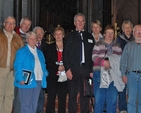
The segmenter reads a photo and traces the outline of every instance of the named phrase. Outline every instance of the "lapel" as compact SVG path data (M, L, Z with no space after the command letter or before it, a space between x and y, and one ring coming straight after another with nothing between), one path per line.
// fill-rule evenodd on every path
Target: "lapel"
M26 44L26 49L27 55L30 59L31 63L30 61L32 68L33 70L35 66L35 61L34 56L29 49L27 45ZM36 49L36 51L37 51L37 50Z

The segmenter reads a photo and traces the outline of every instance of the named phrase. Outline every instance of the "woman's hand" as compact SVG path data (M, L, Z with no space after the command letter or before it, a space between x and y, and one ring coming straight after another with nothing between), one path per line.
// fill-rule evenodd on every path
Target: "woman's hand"
M63 65L61 65L58 67L58 71L64 71L65 69Z
M103 64L105 68L108 68L106 69L110 68L110 64L109 60L105 60Z
M23 85L26 83L23 81L21 81L20 84Z

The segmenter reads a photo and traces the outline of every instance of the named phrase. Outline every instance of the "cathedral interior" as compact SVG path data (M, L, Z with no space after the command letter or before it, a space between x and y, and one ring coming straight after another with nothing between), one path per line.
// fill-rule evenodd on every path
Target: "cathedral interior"
M19 27L21 18L25 16L30 17L32 21L32 25L30 30L32 30L35 26L39 26L43 28L48 36L51 36L54 29L58 25L64 28L66 34L73 30L74 30L74 26L73 21L74 15L79 12L84 14L86 18L85 29L89 32L91 32L91 22L95 20L99 20L102 24L102 28L104 29L106 25L110 24L114 25L116 30L120 30L123 21L125 20L129 20L134 24L132 25L141 24L141 0L0 0L0 28L3 28L3 24L4 20L7 16L14 16L16 20L16 27Z
M130 20L134 25L140 23L141 23L141 1L139 0L0 0L0 28L2 28L4 19L8 16L14 16L16 19L16 25L19 26L20 19L24 16L26 16L30 17L32 21L32 25L31 30L36 26L41 26L46 32L48 34L52 33L53 29L57 26L59 25L63 27L64 28L66 33L67 33L74 29L73 20L74 15L79 12L83 13L85 15L86 19L85 30L91 32L91 30L90 25L93 20L100 20L102 24L102 28L104 29L106 25L110 24L115 25L120 28L123 21L126 20Z

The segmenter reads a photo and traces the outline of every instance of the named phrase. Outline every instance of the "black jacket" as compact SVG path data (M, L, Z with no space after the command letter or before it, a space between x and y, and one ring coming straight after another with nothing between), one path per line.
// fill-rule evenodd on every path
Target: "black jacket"
M47 69L49 73L48 79L49 78L56 78L57 80L58 76L56 74L58 70L59 65L56 64L56 63L58 60L58 56L56 48L56 43L55 42L51 44L46 47L45 56Z
M72 69L76 68L80 66L80 54L79 56L80 50L78 49L80 49L79 45L80 45L79 37L78 35L78 31L74 31L70 33L65 39L65 44L63 52L63 60L65 68L66 71L70 69ZM85 31L84 30L82 34L83 34L84 49L85 53L85 64L84 66L85 68L90 70L91 73L92 71L93 64L92 59L92 52L95 42L94 44L94 39L92 35L89 33Z

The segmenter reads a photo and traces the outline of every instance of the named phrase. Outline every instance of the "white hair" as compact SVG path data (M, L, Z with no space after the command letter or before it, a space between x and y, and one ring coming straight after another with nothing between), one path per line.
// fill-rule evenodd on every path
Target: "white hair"
M36 33L37 29L40 29L44 35L44 31L42 27L38 26L36 26L35 28L34 26L33 32Z

